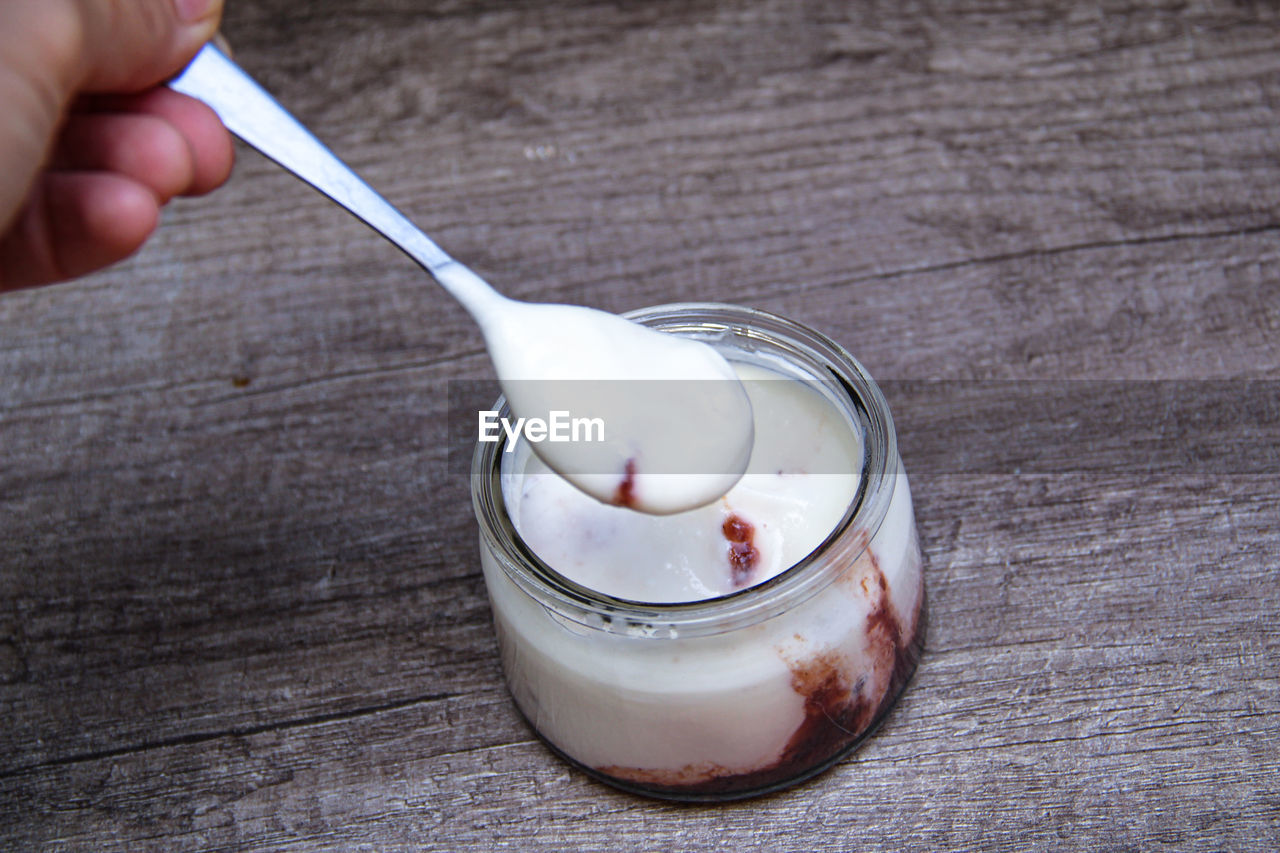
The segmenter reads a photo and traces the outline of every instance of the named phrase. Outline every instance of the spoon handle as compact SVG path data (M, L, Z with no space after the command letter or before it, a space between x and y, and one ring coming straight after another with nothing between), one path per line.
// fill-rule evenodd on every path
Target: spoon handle
M496 296L496 291L452 258L335 155L233 61L211 43L204 46L187 68L167 85L174 90L198 99L211 107L232 133L351 212L407 253L473 313L486 296Z

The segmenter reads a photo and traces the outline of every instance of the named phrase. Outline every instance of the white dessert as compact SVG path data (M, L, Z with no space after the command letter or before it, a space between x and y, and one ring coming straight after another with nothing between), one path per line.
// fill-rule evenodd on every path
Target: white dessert
M746 469L753 441L751 412L747 397L725 357L700 340L662 333L607 312L574 305L525 303L503 297L456 261L435 271L436 278L468 307L483 333L491 359L511 409L519 417L547 421L554 411L606 424L604 441L543 441L532 444L535 454L579 489L601 501L622 504L640 512L662 514L680 512L712 502L729 490ZM669 477L670 472L697 472L697 476Z
M823 541L845 514L856 494L863 451L838 411L814 389L755 365L734 365L756 415L755 445L745 475L712 505L666 517L643 515L591 499L531 457L520 473L504 482L504 498L518 533L543 561L574 582L614 597L645 602L675 602L714 598L766 581L802 559ZM673 474L662 479L676 482L686 477Z
M819 391L793 379L765 379L760 367L738 364L755 411L755 447L747 474L720 502L668 518L642 516L585 499L524 453L504 466L503 493L514 525L541 560L576 583L617 598L653 603L700 600L732 593L773 578L817 549L831 582L791 598L789 607L766 618L704 630L674 629L666 624L579 622L553 612L515 583L487 546L481 552L511 694L534 728L562 753L611 782L662 795L689 797L736 796L763 790L822 769L871 727L914 667L923 589L909 487L895 456L881 489L893 492L877 530L848 526L823 546L858 494L864 447L847 416ZM748 543L758 553L745 577L734 555L742 529L731 518L752 527Z

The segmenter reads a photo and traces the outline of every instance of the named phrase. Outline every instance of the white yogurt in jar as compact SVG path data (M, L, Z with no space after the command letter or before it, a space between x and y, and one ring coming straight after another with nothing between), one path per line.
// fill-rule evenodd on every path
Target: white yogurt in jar
M610 596L644 602L691 601L725 595L767 580L798 562L822 542L844 515L855 495L860 475L862 449L836 409L815 389L758 366L740 363L734 365L755 413L755 441L746 474L717 501L695 510L667 516L646 515L592 500L531 456L519 474L504 481L504 498L518 533L542 560L573 581Z
M720 346L745 381L755 418L755 445L747 475L719 501L691 512L655 518L596 503L555 478L527 452L504 456L492 449L477 454L477 510L482 528L482 562L510 690L520 709L541 738L592 774L631 791L679 799L721 799L752 795L798 781L824 768L855 744L887 710L913 670L923 633L921 562L910 498L884 400L859 365L833 344L781 318L726 306L692 306L710 319L734 326ZM768 324L768 336L754 336L749 323Z

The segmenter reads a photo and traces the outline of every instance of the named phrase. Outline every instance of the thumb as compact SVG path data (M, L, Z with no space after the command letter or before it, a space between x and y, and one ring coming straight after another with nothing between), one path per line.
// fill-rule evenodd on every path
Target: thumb
M72 0L81 13L81 49L80 89L92 92L125 92L141 90L161 82L181 70L203 44L216 34L224 0Z

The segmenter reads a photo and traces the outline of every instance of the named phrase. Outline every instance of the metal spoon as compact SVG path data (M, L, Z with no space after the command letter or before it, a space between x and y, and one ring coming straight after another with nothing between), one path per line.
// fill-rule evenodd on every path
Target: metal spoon
M218 48L208 43L169 87L208 104L232 133L351 212L410 256L468 310L483 331L499 380L515 414L528 417L566 410L566 401L595 407L591 415L602 420L612 438L594 445L531 440L533 449L550 467L596 498L653 513L677 512L705 504L725 494L747 468L754 434L750 402L727 361L706 343L650 330L609 313L577 306L526 303L506 298L444 251L330 151ZM661 380L627 385L626 391L583 396L583 385L567 380Z

